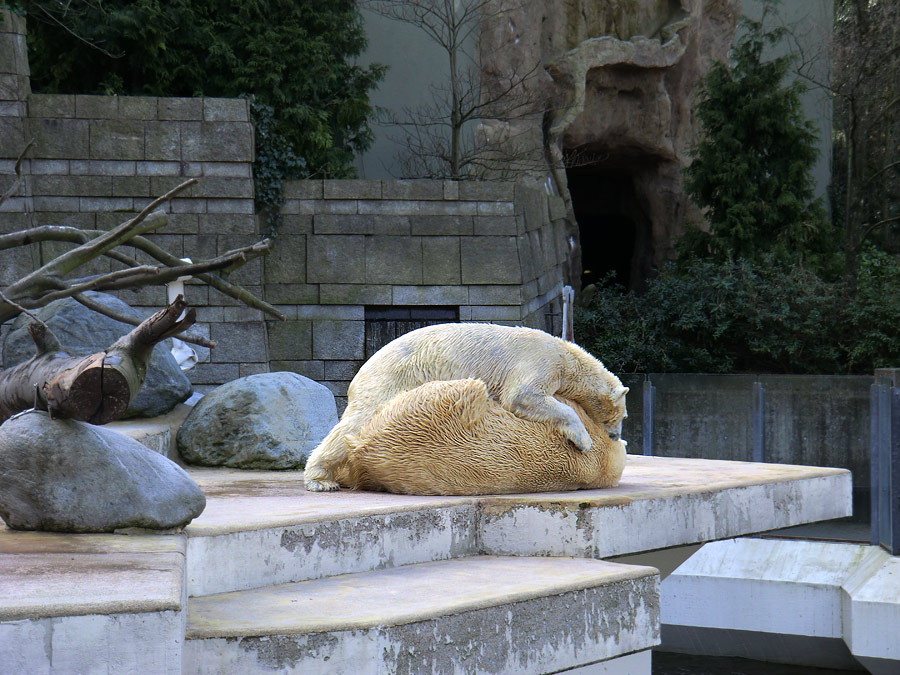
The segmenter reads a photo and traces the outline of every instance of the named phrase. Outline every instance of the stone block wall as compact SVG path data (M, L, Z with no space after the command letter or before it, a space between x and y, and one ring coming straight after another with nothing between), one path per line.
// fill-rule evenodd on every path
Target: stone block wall
M264 260L264 297L288 315L288 322L267 321L271 368L295 371L327 384L338 397L345 397L347 385L364 360L367 309L388 307L452 309L459 320L525 325L558 332L563 266L568 255L565 210L562 200L516 184L495 182L326 180L289 182L273 252Z
M288 320L276 322L204 285L190 282L185 295L197 311L199 328L219 344L214 351L201 350L201 363L188 372L193 384L202 391L244 375L273 370L293 370L328 385L342 407L349 382L364 360L367 312L396 308L448 320L523 324L558 333L561 325L559 300L566 261L571 252L563 200L528 188L500 182L309 180L288 183L278 231L269 257L252 261L231 275L231 280L279 308ZM177 257L210 258L260 240L265 227L254 210L252 164L255 153L247 101L230 99L31 94L23 19L0 9L0 193L13 182L15 159L32 137L36 144L23 163L24 183L0 209L0 233L42 225L66 225L88 230L106 230L124 221L155 198L191 176L201 181L166 206L170 222L149 237ZM15 281L72 245L48 243L0 252L0 287ZM147 314L165 304L165 289L155 287L118 293L127 302ZM104 258L89 265L86 273L106 272L119 265Z

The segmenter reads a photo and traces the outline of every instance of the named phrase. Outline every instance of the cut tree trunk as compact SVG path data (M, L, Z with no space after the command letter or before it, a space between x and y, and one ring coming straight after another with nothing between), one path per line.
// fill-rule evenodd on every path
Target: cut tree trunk
M104 351L83 357L74 357L62 351L59 342L46 325L34 321L27 327L37 347L37 354L25 363L0 371L0 423L16 413L33 407L50 412L51 418L62 417L98 424L104 424L119 418L137 395L144 380L151 352L157 343L190 327L196 321L193 308L180 318L187 305L181 295L174 302L147 319Z

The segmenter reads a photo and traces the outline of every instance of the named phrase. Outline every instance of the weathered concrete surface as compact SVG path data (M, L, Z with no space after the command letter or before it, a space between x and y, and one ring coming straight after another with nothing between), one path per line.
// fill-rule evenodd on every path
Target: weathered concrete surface
M645 650L636 652L604 661L574 668L566 671L567 675L651 675L652 670L651 666L652 650Z
M0 525L0 651L3 673L180 673L184 626L183 599L184 543L181 537L146 535L68 535L12 531Z
M768 661L859 670L862 663L871 673L899 673L900 665L900 561L878 548L866 545L767 539L743 539L707 544L662 582L663 649L669 651L737 656ZM717 601L726 596L729 602Z
M184 628L183 612L164 611L152 613L83 615L71 617L12 621L0 623L0 653L4 672L34 675L79 675L84 673L114 675L125 673L144 673L158 675L178 675L182 673L182 651Z
M180 609L184 563L184 542L180 537L148 535L125 536L110 534L62 535L50 533L16 531L0 526L0 621L92 614L149 612Z
M190 595L202 595L424 561L476 554L605 557L742 535L791 525L844 516L850 513L850 474L840 469L629 456L620 486L611 489L495 497L420 497L367 492L306 493L300 472L248 472L194 469L190 472L207 495L207 509L184 530L188 537L188 582Z
M475 552L477 510L471 498L421 497L344 491L339 493L308 493L303 486L302 472L250 472L192 468L191 473L208 496L207 510L186 529L188 557L187 583L189 595L203 595L342 574L468 555Z
M406 496L363 492L306 493L301 472L251 472L223 469L191 469L190 473L207 494L208 509L179 535L56 535L0 530L0 553L22 574L6 576L0 566L1 599L33 597L31 604L9 605L7 621L0 613L0 652L12 651L19 672L50 672L50 654L55 672L180 672L185 614L181 597L256 588L260 598L278 590L269 587L288 582L339 583L322 577L357 572L373 580L403 575L416 564L451 565L459 559L508 547L523 556L571 555L578 559L566 565L613 565L605 569L634 569L588 559L608 548L626 552L660 548L673 538L695 542L727 532L741 534L845 514L849 508L849 473L840 470L631 456L620 486L612 490L483 498ZM372 663L385 672L430 672L430 664L453 663L464 658L501 672L543 672L584 665L586 673L649 673L647 629L615 644L603 636L622 632L621 618L652 614L658 587L655 574L651 585L646 578L618 580L611 585L520 599L502 606L463 609L440 618L367 628L331 626L317 633L196 639L184 644L184 672L272 672L310 663L308 657L331 672L357 672L358 663ZM462 591L464 585L442 582L414 594L407 583L396 596L417 603L437 592ZM473 595L492 594L494 586L519 583L523 575L492 573ZM186 585L166 587L162 580L181 576L165 562L183 554ZM310 619L337 615L309 602L298 615ZM136 556L120 577L111 574L119 554ZM35 576L30 597L16 589L29 587L28 564L54 583ZM122 595L107 599L90 584L109 584ZM600 633L583 639L585 625L602 627ZM379 607L375 599L355 602L364 609ZM534 564L555 566L555 561L540 557ZM378 583L359 594L381 592ZM84 604L93 600L108 602L95 608ZM389 603L399 612L404 602ZM554 573L548 587L560 582Z
M839 469L707 460L630 456L618 487L608 489L557 494L484 497L478 502L481 510L480 542L484 553L503 555L566 555L605 557L720 539L774 529L796 523L830 519L851 515L851 473Z
M624 566L593 560L478 556L275 587L192 599L190 603L185 656L186 670L203 673L294 671L298 672L413 673L457 670L461 672L547 672L606 659L653 646L658 640L657 574L654 568Z

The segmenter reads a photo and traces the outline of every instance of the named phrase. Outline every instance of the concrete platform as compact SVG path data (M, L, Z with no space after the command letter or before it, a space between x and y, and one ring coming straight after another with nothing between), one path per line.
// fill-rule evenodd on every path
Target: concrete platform
M877 547L855 544L754 538L708 543L662 582L662 649L667 651L739 657L791 664L861 670L879 674L900 674L900 561Z
M0 597L0 653L12 655L13 672L43 673L204 672L210 645L244 644L249 650L227 648L237 661L219 662L222 672L241 672L247 658L262 672L290 672L291 653L316 654L333 668L339 659L378 645L395 654L396 664L420 664L418 646L441 637L440 656L466 664L485 657L466 626L494 626L496 646L515 633L515 624L503 618L529 603L548 616L563 616L573 606L593 628L607 624L617 633L618 612L594 613L587 589L560 591L550 583L539 595L523 600L510 591L508 604L452 611L445 616L463 617L441 623L426 618L410 623L382 621L379 628L323 627L318 632L231 636L190 632L197 639L185 642L189 602L192 615L213 595L242 591L270 598L275 585L303 583L335 584L328 577L357 575L357 589L381 582L380 574L412 578L417 565L450 565L497 556L518 556L523 564L556 565L553 556L584 559L560 565L584 564L599 571L597 558L740 535L849 515L851 501L849 472L833 469L631 456L617 489L494 497L415 497L363 492L307 493L301 472L247 472L223 469L190 469L208 497L207 510L181 533L101 535L35 534L0 530L0 571L8 569ZM533 625L539 647L521 646L523 657L537 669L586 669L578 672L649 674L647 648L656 629L651 624L641 641L621 643L617 654L594 645L582 652L570 646L562 618ZM497 572L458 586L459 596L492 598L491 585L506 583ZM399 593L392 602L369 600L385 618L412 611L413 597ZM650 608L657 596L655 579L633 589ZM300 643L298 635L320 635L324 641ZM207 655L198 660L191 656L198 649ZM541 556L538 563L525 562L529 556ZM324 660L326 647L336 660Z
M851 500L850 472L839 469L689 459L629 456L621 484L615 488L558 493L473 497L422 497L360 492L306 493L299 472L243 472L235 470L190 470L209 498L206 511L186 528L189 595L204 595L310 579L337 574L478 554L564 556L600 558L714 540L849 515Z
M191 599L189 607L185 661L187 671L200 673L271 672L273 659L301 673L552 672L578 664L593 663L648 649L658 642L657 574L654 568L627 566L586 559L476 556ZM278 656L271 650L278 643Z

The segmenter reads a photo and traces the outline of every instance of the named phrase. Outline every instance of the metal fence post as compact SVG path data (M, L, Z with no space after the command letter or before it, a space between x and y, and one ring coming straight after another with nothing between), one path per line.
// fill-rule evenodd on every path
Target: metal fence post
M656 389L648 377L644 379L643 388L643 423L642 428L643 434L642 443L644 456L653 456L654 440L654 424L655 402L655 395Z
M871 421L872 543L883 547L892 555L900 555L900 388L884 384L874 384L871 389Z
M881 428L882 406L882 391L887 387L874 383L870 388L870 507L871 529L871 545L880 545L880 511L881 469L880 465L882 432Z
M765 462L766 449L765 444L765 399L766 391L761 382L757 381L753 385L753 403L754 407L753 416L753 454L752 458L754 462Z

